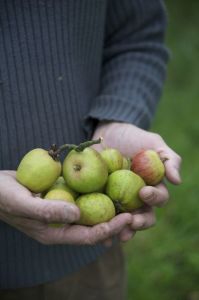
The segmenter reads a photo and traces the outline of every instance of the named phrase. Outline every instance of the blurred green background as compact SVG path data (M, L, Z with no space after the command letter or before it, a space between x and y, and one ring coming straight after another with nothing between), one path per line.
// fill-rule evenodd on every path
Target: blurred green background
M149 230L138 232L133 240L124 245L127 257L128 279L128 300L199 300L199 182L199 67L199 1L167 0L166 4L169 18L169 25L167 35L167 44L172 53L168 71L167 79L160 104L151 130L159 133L174 150L183 157L182 176L183 182L181 186L168 185L170 193L170 202L163 208L157 210L157 225Z

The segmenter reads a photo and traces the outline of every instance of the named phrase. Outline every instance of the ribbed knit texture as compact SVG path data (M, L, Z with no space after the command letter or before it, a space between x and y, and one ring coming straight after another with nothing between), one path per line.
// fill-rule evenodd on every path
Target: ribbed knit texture
M162 86L165 76L165 67L168 55L163 44L165 25L165 17L163 7L160 1L153 0L45 0L0 0L0 169L16 169L21 158L28 151L36 147L48 148L54 142L59 145L66 143L78 143L83 141L92 134L94 126L98 120L114 120L132 123L144 128L148 128L157 103L160 97ZM0 288L13 288L34 285L56 279L77 270L82 266L92 261L105 250L102 245L94 246L44 246L4 223L0 221Z

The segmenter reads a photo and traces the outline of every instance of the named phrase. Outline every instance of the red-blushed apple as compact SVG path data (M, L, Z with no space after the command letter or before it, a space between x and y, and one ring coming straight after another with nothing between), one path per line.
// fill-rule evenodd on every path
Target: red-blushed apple
M149 149L150 150L142 150L135 155L132 159L131 170L143 178L143 179L147 185L157 185L164 178L165 174L165 169L164 165L159 156L157 152Z

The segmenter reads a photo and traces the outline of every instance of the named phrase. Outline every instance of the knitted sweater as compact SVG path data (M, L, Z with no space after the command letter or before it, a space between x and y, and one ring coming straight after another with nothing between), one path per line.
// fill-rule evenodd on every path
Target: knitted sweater
M160 96L165 75L168 55L164 45L164 36L166 24L163 2L155 0L17 0L0 0L0 170L15 170L22 156L31 149L40 147L48 149L53 142L59 145L66 143L79 143L90 137L96 124L100 120L113 120L131 123L143 128L148 128ZM3 222L0 222L0 288L14 288L34 285L57 279L75 271L94 260L106 250L102 245L90 246L56 245L47 246L41 244Z

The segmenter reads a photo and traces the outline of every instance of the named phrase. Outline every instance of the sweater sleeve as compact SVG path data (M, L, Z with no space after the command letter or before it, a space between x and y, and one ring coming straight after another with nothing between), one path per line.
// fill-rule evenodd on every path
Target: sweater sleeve
M101 76L101 84L99 93L92 103L92 105L86 119L87 128L92 128L95 123L102 120L118 121L130 123L145 129L149 127L161 95L162 88L166 73L166 67L168 59L168 51L164 44L164 40L167 23L165 8L163 2L158 0L109 0L107 9L105 39L104 43L103 62Z

